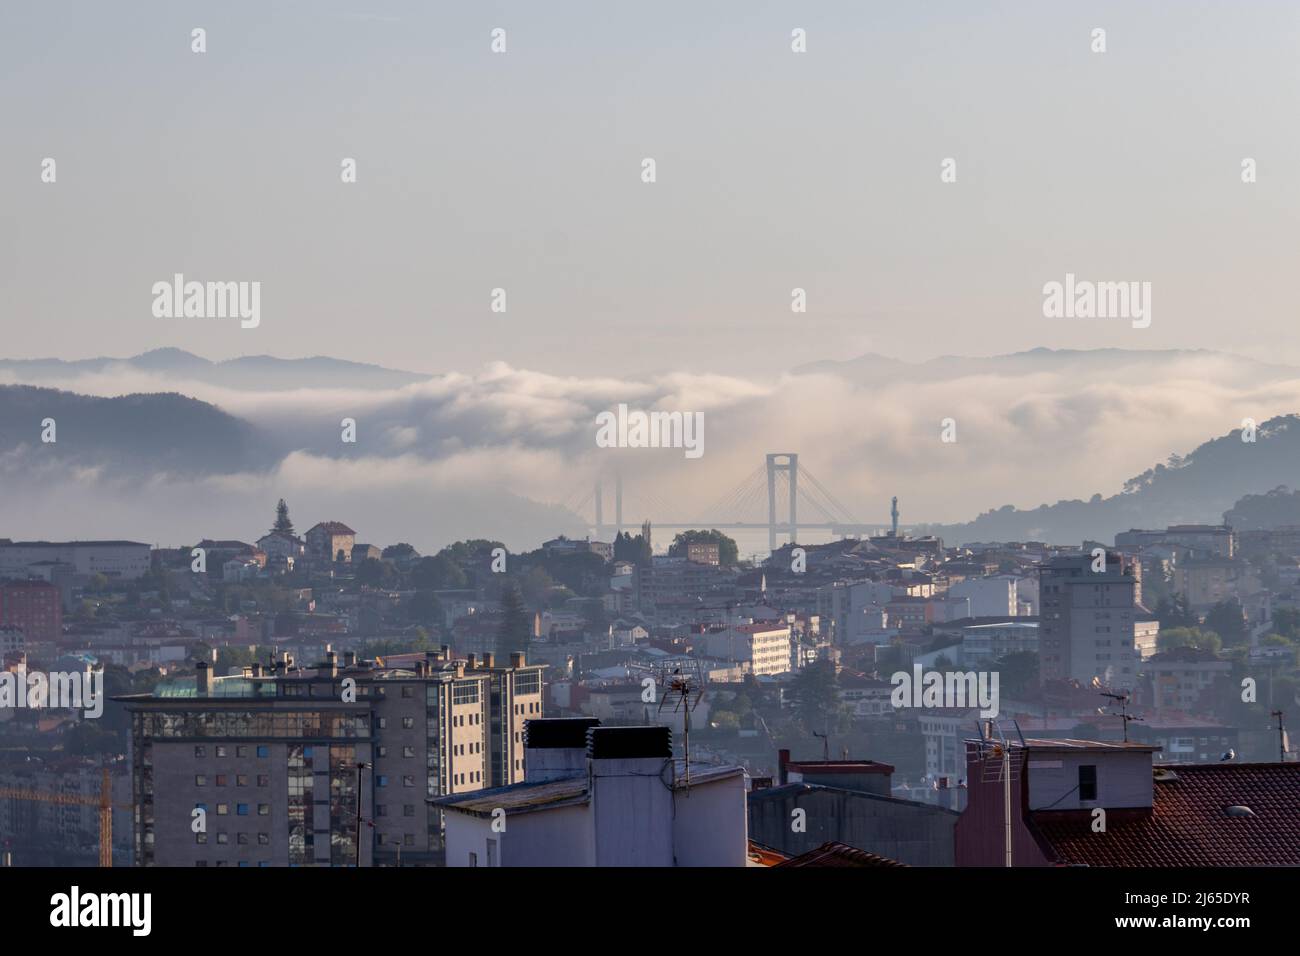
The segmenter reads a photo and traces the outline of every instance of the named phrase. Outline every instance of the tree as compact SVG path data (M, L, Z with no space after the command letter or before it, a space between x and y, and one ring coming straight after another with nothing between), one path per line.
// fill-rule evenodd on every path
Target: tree
M1177 594L1171 599L1162 598L1157 605L1154 612L1159 622L1161 629L1179 627L1194 627L1199 623L1196 615L1191 612L1185 596L1181 594Z
M419 556L417 550L410 543L402 542L385 547L380 554L383 559L391 560L397 562L409 561L414 559Z
M738 547L734 539L715 529L710 530L687 530L677 534L669 548L669 555L675 557L686 557L688 553L688 546L692 544L717 544L719 549L719 562L722 567L734 567L739 560Z
M1200 628L1178 627L1160 631L1158 638L1158 647L1162 652L1181 647L1189 647L1202 650L1207 650L1217 655L1221 651L1223 642L1218 634L1210 630Z
M457 563L444 553L433 556L421 558L412 569L410 577L412 585L418 589L447 590L464 588L467 582L466 575Z
M819 660L805 667L791 684L791 695L795 714L806 730L824 732L833 727L838 727L843 707L839 694L838 680L834 664L827 660Z
M648 566L651 562L652 553L650 542L644 534L633 537L629 532L619 532L614 541L614 560L619 561L626 561L642 566Z
M532 623L522 596L516 586L512 582L502 594L502 620L498 629L496 645L497 654L504 659L508 659L509 653L525 651L532 634Z
M1220 636L1224 645L1236 645L1245 643L1248 637L1244 613L1240 603L1234 598L1230 598L1214 605L1207 614L1205 620L1205 627Z
M472 562L486 559L497 548L505 549L501 542L484 539L470 539L463 541L455 542L442 549L438 554L457 562Z
M1039 657L1036 651L1019 651L1010 653L999 659L997 663L1000 674L1001 690L1011 695L1021 694L1037 685L1039 678Z
M390 562L373 558L366 558L356 566L354 573L356 581L360 584L373 587L384 586L392 582L396 575L394 568Z
M409 619L415 623L425 625L439 625L443 624L444 614L441 605L431 590L419 590L407 604L406 611Z
M293 535L294 527L289 515L289 510L285 501L282 497L278 502L276 509L276 519L272 529L273 532L280 532Z

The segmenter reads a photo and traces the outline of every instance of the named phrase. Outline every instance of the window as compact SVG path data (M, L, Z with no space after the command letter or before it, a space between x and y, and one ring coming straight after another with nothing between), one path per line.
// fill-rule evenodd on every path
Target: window
M487 866L492 867L497 866L497 841L494 839L488 839L486 842L487 856Z
M249 841L247 833L241 833L243 832L237 834L237 844L242 845L248 845Z
M269 833L257 833L258 845L269 845Z
M1078 788L1080 801L1095 801L1097 797L1097 765L1081 765L1078 769Z
M378 787L386 787L388 783L387 775L378 775L375 780L375 785Z
M227 755L227 748L221 745L217 745L215 749L216 753L216 757L221 758L225 758Z
M412 758L416 756L415 749L413 746L403 746L403 758Z
M195 758L201 758L205 757L206 753L206 748L203 746L194 746L194 754Z
M402 717L402 727L405 729L412 729L414 726L414 717Z
M240 816L245 816L249 815L249 805L245 803L240 803L236 805L236 813Z
M471 867L477 867L477 853L473 852L469 852L468 857L468 865Z
M377 746L377 757L383 758L387 756L387 746Z
M269 757L269 745L257 745L256 756L259 758L265 758Z
M402 779L404 787L415 787L415 777L412 775L404 775Z
M244 787L248 786L249 778L247 775L236 775L236 786L240 787Z
M215 785L219 787L227 786L227 775L220 774L215 777Z
M409 698L413 697L414 688L408 685L402 687L402 698Z
M385 817L388 815L387 810L387 806L382 804L375 807L375 812L377 817Z
M242 745L236 747L236 756L240 758L248 757L248 747Z
M217 843L224 845L229 843L229 835L226 833L217 833Z
M207 844L208 841L206 833L199 833L195 835L196 839L196 844Z
M269 775L257 775L257 787L269 787Z
M195 785L198 787L203 787L207 785L207 780L205 775L195 775Z
M408 817L413 817L415 814L415 805L403 805L403 816Z
M270 808L268 804L258 804L258 816L268 816Z
M387 729L387 719L384 717L379 717L377 720L377 724L379 729Z
M229 811L229 805L226 803L218 803L217 806L217 814L220 816L228 815Z

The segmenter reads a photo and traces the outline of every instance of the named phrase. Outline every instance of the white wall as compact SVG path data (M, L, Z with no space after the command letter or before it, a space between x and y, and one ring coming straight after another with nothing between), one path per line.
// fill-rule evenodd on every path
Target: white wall
M730 777L693 787L688 792L679 790L676 794L676 817L672 826L677 866L746 866L748 857L747 807L743 772Z

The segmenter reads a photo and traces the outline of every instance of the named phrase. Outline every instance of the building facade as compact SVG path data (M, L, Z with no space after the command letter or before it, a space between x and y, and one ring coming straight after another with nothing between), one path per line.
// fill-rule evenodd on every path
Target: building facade
M289 659L266 671L256 664L239 677L213 679L201 661L193 687L166 687L153 694L122 698L132 716L131 762L137 815L133 840L136 866L347 866L358 861L356 822L359 800L361 819L360 865L380 863L430 864L442 861L442 815L425 800L490 787L494 775L522 780L522 718L514 709L541 711L541 667L525 665L521 656L508 669L456 661L445 650L407 668L387 668L348 656L341 668L332 652L317 668L295 668Z

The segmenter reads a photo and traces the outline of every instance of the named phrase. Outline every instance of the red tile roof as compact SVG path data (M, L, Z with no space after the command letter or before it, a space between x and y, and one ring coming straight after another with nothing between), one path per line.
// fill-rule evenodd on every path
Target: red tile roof
M774 865L778 867L826 867L849 868L885 867L901 867L907 865L888 858L837 842L828 842L815 849Z
M1092 810L1033 811L1028 822L1050 860L1065 865L1112 866L1300 866L1300 764L1220 764L1208 765L1167 765L1157 769L1153 789L1153 809L1114 809L1107 812L1105 833L1092 832ZM1225 812L1231 806L1247 806L1254 815L1234 816Z

